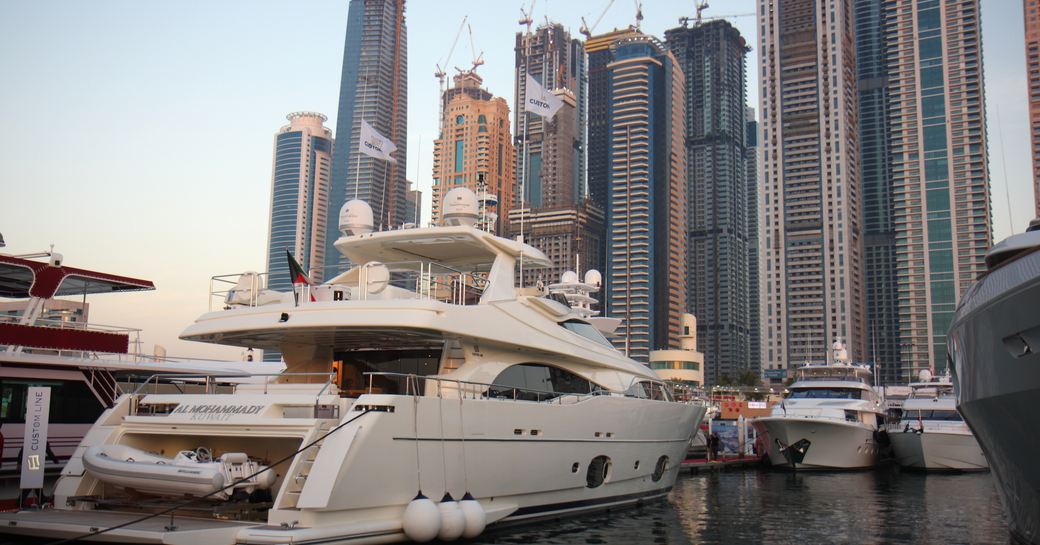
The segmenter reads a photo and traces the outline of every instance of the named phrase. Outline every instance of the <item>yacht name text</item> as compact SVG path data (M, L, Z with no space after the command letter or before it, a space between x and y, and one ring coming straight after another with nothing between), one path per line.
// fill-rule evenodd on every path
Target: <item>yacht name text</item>
M237 404L229 405L207 404L181 404L169 414L172 416L186 416L193 420L216 420L220 421L227 420L234 416L243 415L255 415L262 412L266 405L243 405Z

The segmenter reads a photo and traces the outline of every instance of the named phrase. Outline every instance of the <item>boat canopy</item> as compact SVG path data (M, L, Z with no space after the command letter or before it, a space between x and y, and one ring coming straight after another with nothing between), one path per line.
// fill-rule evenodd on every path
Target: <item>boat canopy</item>
M527 244L507 239L467 226L456 226L431 229L403 229L340 237L334 245L347 259L356 264L376 262L401 264L414 261L417 269L420 262L434 262L460 271L485 270L500 255L520 259L522 254L524 266L532 268L547 268L552 266L550 259L541 251Z
M43 262L5 255L0 255L0 297L11 298L39 297L47 299L57 296L67 296L147 290L154 290L155 286L151 281L121 276L72 267L56 266Z

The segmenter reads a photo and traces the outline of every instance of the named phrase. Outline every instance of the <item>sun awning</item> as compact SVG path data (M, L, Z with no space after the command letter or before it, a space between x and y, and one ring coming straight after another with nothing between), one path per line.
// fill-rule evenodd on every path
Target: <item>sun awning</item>
M154 284L150 281L65 266L52 267L49 263L8 256L0 255L0 297L14 298L67 296L147 290L155 290Z

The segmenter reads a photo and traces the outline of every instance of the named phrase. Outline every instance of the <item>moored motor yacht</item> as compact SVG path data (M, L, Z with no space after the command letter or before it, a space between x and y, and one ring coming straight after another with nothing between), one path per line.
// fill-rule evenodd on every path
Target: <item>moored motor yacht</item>
M622 355L580 314L561 302L514 284L515 266L521 258L525 267L548 266L548 259L538 249L476 229L466 218L474 213L454 214L454 199L476 201L459 188L445 195L447 226L371 232L371 210L361 201L349 202L340 213L343 236L334 244L354 267L319 286L299 285L299 297L270 295L254 277L221 298L227 308L205 314L183 332L183 339L281 351L288 368L276 384L241 385L231 394L155 394L144 390L121 397L99 420L75 453L57 485L54 510L0 514L2 533L164 543L191 541L198 544L321 543L373 543L473 538L489 526L638 503L667 495L675 481L686 447L704 412L703 405L675 402L668 386L643 365ZM162 482L136 483L142 472L171 473L162 460L175 460L179 471L204 471L215 489L207 495ZM248 483L249 490L236 491L240 479L218 488L233 472L214 463L251 464L235 473L249 479L270 471L275 478ZM148 462L136 468L128 460L143 451Z
M140 353L139 329L98 323L89 321L88 296L155 290L152 281L68 266L62 254L52 250L23 254L0 254L0 299L10 300L0 303L0 426L0 501L8 505L17 497L29 387L46 387L50 389L48 435L41 463L47 478L46 490L57 476L95 421L113 404L124 388L158 373L195 373L235 375L241 376L252 372L276 374L284 367L280 364L272 365L249 362L188 361Z
M770 462L774 467L792 469L862 469L876 466L881 448L879 430L884 422L884 413L879 396L872 386L872 369L868 366L850 362L843 342L839 339L833 345L833 362L808 363L798 368L798 377L781 403L773 407L771 415L750 420L757 432L765 437Z
M980 446L956 408L956 401L951 376L933 377L927 370L921 372L920 381L910 384L911 393L902 406L901 420L889 427L888 434L896 462L904 467L925 470L976 471L988 469L988 465Z
M980 443L996 481L1010 530L1016 541L1040 545L1040 466L1036 463L1040 445L1040 413L1035 406L1040 394L1040 250L1040 220L1034 220L1027 232L1012 236L994 246L986 255L987 271L966 291L959 304L949 332L949 363L954 370L953 379L958 398L958 408Z

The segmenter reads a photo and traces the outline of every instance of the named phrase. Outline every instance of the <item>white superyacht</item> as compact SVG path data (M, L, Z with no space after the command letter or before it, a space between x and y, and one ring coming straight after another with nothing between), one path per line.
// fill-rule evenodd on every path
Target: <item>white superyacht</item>
M957 410L951 376L933 377L926 369L921 373L920 382L910 383L911 393L904 403L900 422L891 426L889 432L893 454L898 464L911 469L955 471L980 471L988 468L984 454L973 434Z
M546 256L533 247L474 228L476 199L470 191L456 188L445 196L446 226L371 232L371 209L359 201L348 202L339 216L343 235L335 245L355 266L350 271L301 293L273 295L249 275L226 297L226 308L202 316L181 335L183 339L281 351L288 369L277 383L239 386L233 394L181 395L140 392L122 397L101 417L70 459L56 488L54 509L0 514L0 532L39 536L172 544L377 543L472 538L494 525L635 503L665 496L672 488L689 439L702 418L704 407L673 401L670 389L646 367L622 355L588 322L566 305L514 285L515 268L549 266Z
M753 419L752 424L759 433L766 436L769 459L774 467L794 469L858 469L875 467L879 453L878 432L884 421L884 412L879 396L871 385L872 373L870 366L850 363L843 341L839 339L833 344L833 362L807 363L798 369L798 378L789 388L789 393L782 402L774 407L770 416Z

